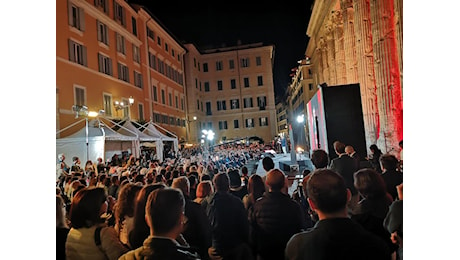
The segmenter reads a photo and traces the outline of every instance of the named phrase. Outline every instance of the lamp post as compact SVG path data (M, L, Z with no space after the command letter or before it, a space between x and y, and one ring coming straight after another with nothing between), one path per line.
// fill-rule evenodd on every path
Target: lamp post
M187 122L187 141L191 141L189 140L190 136L190 123L197 120L197 117L195 116L193 116L193 120L188 119Z
M82 116L85 117L85 132L86 152L86 161L90 160L89 159L89 122L88 118L94 118L104 114L106 112L103 110L99 110L99 112L91 111L89 111L87 106L74 105L72 108L76 115L75 119Z
M118 112L119 110L128 108L134 104L134 99L131 95L128 99L128 104L127 104L122 101L121 102L117 100L115 102L114 100L114 105L116 112L117 110L117 115L118 117ZM127 115L128 119L130 117L129 113L130 114L128 110Z

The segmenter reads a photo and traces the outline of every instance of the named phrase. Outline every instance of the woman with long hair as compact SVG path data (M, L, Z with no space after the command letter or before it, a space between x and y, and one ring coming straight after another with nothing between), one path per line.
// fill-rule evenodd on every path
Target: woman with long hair
M129 250L120 241L114 228L108 227L105 223L105 219L101 217L107 212L108 205L107 198L104 188L96 187L90 187L82 189L76 193L72 201L69 214L70 221L72 226L67 237L65 248L66 255L68 259L116 259Z
M142 186L132 183L128 183L121 188L115 208L115 229L121 242L126 245L132 249L129 244L128 237L129 232L133 229L135 200L137 195L142 188Z
M143 245L144 240L150 235L150 230L146 222L145 217L145 208L148 196L153 190L165 188L167 186L163 183L154 183L152 184L143 186L143 188L139 191L137 196L135 200L134 213L133 227L131 231L128 235L129 244L133 250Z
M255 174L251 175L248 181L248 194L244 196L242 200L246 210L248 211L253 205L258 198L262 197L265 191L265 184L261 176L257 175L258 174Z

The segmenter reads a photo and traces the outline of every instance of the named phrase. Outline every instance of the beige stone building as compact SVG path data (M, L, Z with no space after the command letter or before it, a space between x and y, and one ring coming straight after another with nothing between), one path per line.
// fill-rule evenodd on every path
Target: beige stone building
M268 142L275 136L277 127L273 78L274 45L255 44L239 45L233 47L199 50L192 44L185 44L186 49L185 62L187 109L188 115L187 124L188 139L190 143L197 143L201 141L202 135L202 130L211 130L215 133L214 144L223 141L235 140L246 137L257 136Z
M383 152L394 152L398 150L398 143L403 137L402 62L402 45L402 0L326 0L324 1L315 1L307 30L307 34L310 38L305 55L311 57L311 68L314 86L325 83L329 86L360 83L366 140L367 147L375 143Z

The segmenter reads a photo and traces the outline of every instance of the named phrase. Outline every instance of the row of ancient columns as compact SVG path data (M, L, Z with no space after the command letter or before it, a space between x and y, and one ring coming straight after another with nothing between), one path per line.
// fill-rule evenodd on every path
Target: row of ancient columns
M314 37L317 46L312 61L318 84L325 83L330 86L359 83L361 88L362 103L367 145L375 144L385 152L397 151L398 143L403 137L402 74L402 0L339 0L338 7L330 13L318 35Z

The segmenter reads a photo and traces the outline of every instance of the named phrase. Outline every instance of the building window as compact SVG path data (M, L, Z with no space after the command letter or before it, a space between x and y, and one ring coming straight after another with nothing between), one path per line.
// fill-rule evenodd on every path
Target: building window
M219 91L223 90L223 84L222 80L218 80L217 82L218 88Z
M258 106L260 109L261 110L265 110L266 104L266 97L264 96L260 97L257 97L257 102Z
M125 12L124 8L119 4L115 1L114 2L114 19L120 23L120 24L124 26L126 25Z
M156 71L157 67L156 56L149 52L149 64L150 68L155 69Z
M175 54L175 50L173 49L171 49L171 54L174 58ZM178 55L178 57L179 57L179 56Z
M175 106L178 110L179 107L178 96L175 96Z
M73 62L77 63L84 66L87 66L87 54L86 47L73 41L69 39L69 60Z
M106 115L108 116L112 116L112 97L110 95L104 94L103 96L104 102L103 100L104 104L104 110Z
M212 115L211 106L211 102L207 101L209 102L206 102L206 115Z
M212 122L208 122L207 125L208 129L212 129L213 127L212 126Z
M161 93L162 104L166 104L165 99L165 90L163 89L162 88Z
M181 110L185 110L185 101L183 97L181 99Z
M204 85L205 92L209 92L210 90L210 83L209 82L205 82Z
M246 128L250 128L254 127L254 120L251 118L247 118L249 119L245 119L245 126Z
M139 47L133 44L133 59L136 63L140 63L140 54Z
M236 89L236 80L235 79L231 79L231 89Z
M241 61L241 67L246 68L244 67L249 67L249 58L242 58Z
M81 106L86 105L85 98L85 89L83 88L75 87L75 105Z
M261 66L261 58L262 57L258 56L256 58L256 64L257 66Z
M246 77L244 79L244 87L247 88L249 87L249 79L250 78Z
M221 100L217 101L217 111L226 110L226 101L224 100Z
M76 28L81 31L84 31L85 28L84 11L83 9L74 5L70 4L69 7L69 25L70 25L75 28Z
M152 96L154 101L156 102L158 101L157 92L157 88L156 86L152 86Z
M200 110L200 102L201 101L197 100L197 110Z
M195 69L197 67L196 58L193 58L194 64Z
M132 17L132 31L135 36L137 36L137 21L135 17Z
M117 51L123 54L125 54L125 40L123 36L118 33L116 33L116 39L117 47Z
M168 93L168 96L169 106L173 106L172 101L172 94L170 93Z
M260 117L259 120L259 125L262 126L268 126L268 118L266 117Z
M203 72L208 72L208 63L203 63Z
M161 115L157 113L154 113L154 121L160 123L161 121Z
M197 90L198 88L198 80L199 79L195 78L195 86Z
M257 78L258 84L258 86L263 86L263 77L262 76L258 76Z
M142 74L136 71L134 71L134 84L136 87L143 88L143 81Z
M167 43L165 43L165 51L168 52L169 51L169 47Z
M309 89L310 91L313 90L313 84L310 83L309 85Z
M232 59L233 60L229 60L229 69L234 69L235 65L234 64L234 60Z
M198 67L197 65L198 71L200 71L200 66L201 68L199 61L198 63Z
M118 79L120 79L124 81L129 82L129 71L127 66L122 64L118 63Z
M162 44L161 45L161 40L160 36L157 36L157 43L160 47Z
M236 119L234 121L234 128L237 129L239 128L239 121L240 120Z
M112 59L99 53L98 54L99 68L99 72L101 72L108 75L113 75L112 64Z
M138 116L140 121L144 121L145 117L144 119L144 113L143 104L139 103L138 106L138 111L139 115Z
M240 108L239 103L239 99L234 99L230 100L231 106L232 111L234 109L238 109Z
M151 31L151 29L147 27L147 36L154 41L155 37L154 39L154 33L152 29Z
M227 125L227 121L219 121L219 130L223 130L228 129Z
M216 71L220 71L223 70L223 62L221 61L216 61Z
M98 41L104 43L104 44L109 45L108 34L108 29L107 25L104 24L99 21L97 21L98 35Z
M171 125L175 125L176 121L174 117L170 116L172 117L169 117L169 124Z
M247 97L249 98L244 98L244 108L249 108L253 107L253 102L252 97Z
M109 9L108 0L95 0L95 5L98 9L103 11L104 13L109 14Z

